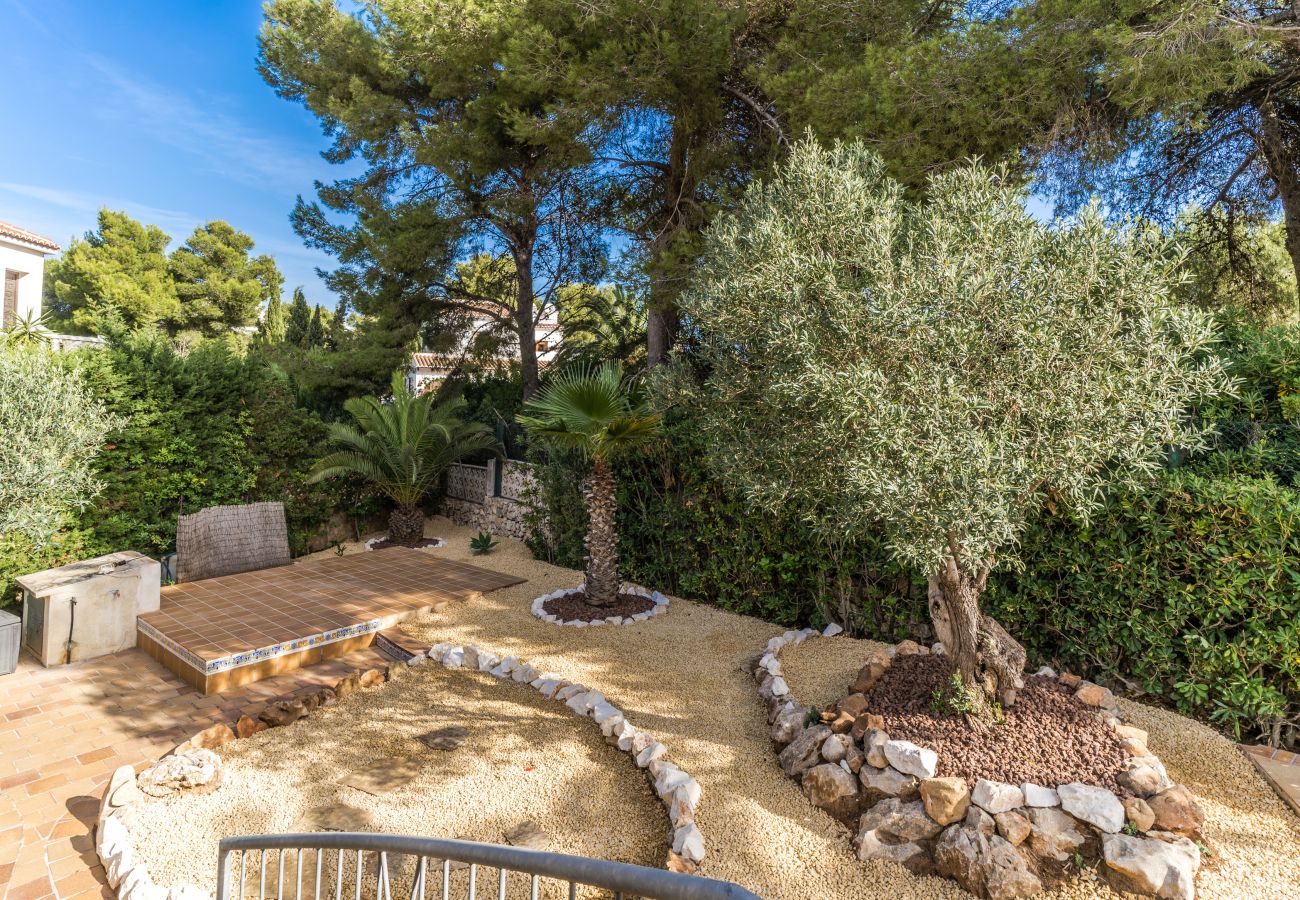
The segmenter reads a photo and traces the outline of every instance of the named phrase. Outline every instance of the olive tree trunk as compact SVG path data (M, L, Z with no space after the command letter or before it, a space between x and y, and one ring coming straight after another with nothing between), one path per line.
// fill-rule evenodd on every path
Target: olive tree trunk
M585 589L587 601L596 606L613 606L617 601L621 583L618 564L615 481L607 461L598 457L586 486L586 503L590 521L586 539L588 554L585 561Z
M423 536L425 518L422 510L417 506L397 506L389 515L389 540L395 543L411 544L420 540Z
M1022 646L1012 638L1000 624L980 611L979 600L986 583L989 566L984 566L978 575L971 575L950 555L942 569L929 577L928 607L935 632L965 685L985 710L994 698L1005 708L1013 705L1022 687L1026 654Z

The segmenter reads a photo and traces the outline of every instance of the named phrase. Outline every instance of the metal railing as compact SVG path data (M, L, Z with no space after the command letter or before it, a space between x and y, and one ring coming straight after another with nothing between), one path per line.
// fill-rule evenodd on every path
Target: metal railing
M485 885L479 868L496 871L495 886L487 885L487 895L502 900L515 896L538 900L543 896L577 898L579 886L609 891L615 899L639 897L649 900L762 900L758 896L735 884L635 865L485 843L366 833L324 832L234 837L220 841L216 900L267 900L270 896L280 900L363 900L363 895L379 900L405 896L412 900L451 900L452 896L476 900Z

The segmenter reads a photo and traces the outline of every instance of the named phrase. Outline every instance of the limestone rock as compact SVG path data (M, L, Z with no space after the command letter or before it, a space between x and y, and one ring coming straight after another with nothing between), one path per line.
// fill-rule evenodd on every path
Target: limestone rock
M543 851L549 849L551 842L551 837L535 823L531 821L525 821L507 830L504 835L505 841L509 844L534 850Z
M772 724L770 732L773 741L779 746L785 747L797 738L803 730L804 711L793 704L788 704L778 714Z
M259 719L270 727L281 727L289 725L306 716L307 712L305 705L300 700L285 700L270 704L261 712Z
M458 749L468 737L468 730L461 726L448 726L435 729L420 735L417 740L434 750L449 751Z
M927 875L933 873L933 864L930 856L924 848L913 842L897 843L886 842L874 831L861 831L854 839L853 843L856 854L861 861L881 860L900 864L916 875Z
M868 764L877 768L884 768L890 764L884 752L884 746L889 740L888 734L882 730L873 728L865 730L861 737L866 760Z
M1195 895L1195 876L1200 864L1200 854L1196 845L1186 838L1176 837L1169 841L1118 834L1103 837L1104 874L1109 884L1117 890L1172 900L1192 900Z
M878 802L862 815L859 821L859 830L874 832L901 842L926 840L935 837L944 827L927 815L921 800L907 801L897 798L890 798Z
M1019 785L1024 797L1024 805L1031 807L1054 807L1060 805L1060 797L1055 789L1029 783Z
M819 762L821 746L831 734L829 727L817 725L806 729L782 751L779 758L783 770L792 777L799 777Z
M359 687L360 676L358 672L354 671L340 678L333 686L336 696L341 699L356 691ZM423 660L423 657L412 658L410 662L415 663L416 659Z
M993 817L978 807L973 805L969 808L963 821L964 825L977 831L986 836L990 836L996 833L996 823Z
M972 791L972 802L989 813L993 815L1023 806L1025 802L1024 794L1018 786L980 778Z
M884 721L883 716L873 713L865 713L857 717L850 732L851 736L856 740L861 740L866 732L873 729L883 731L884 729Z
M871 689L892 663L891 657L883 651L875 651L867 660L860 670L856 679L851 688L852 693L865 693Z
M1169 788L1173 785L1159 760L1152 756L1146 757L1131 757L1124 760L1122 769L1116 776L1119 785L1139 796L1145 798Z
M705 849L703 837L697 826L692 823L676 829L673 834L672 850L694 864L704 861Z
M221 723L212 726L197 733L189 739L190 747L214 750L236 739L235 733L227 724Z
M1115 733L1122 739L1135 739L1140 741L1144 744L1149 743L1149 736L1147 731L1138 727L1124 724L1118 724L1114 726Z
M1041 891L1043 886L1022 855L1006 840L996 835L988 836L962 825L951 825L945 830L934 848L934 860L938 872L955 880L970 892L979 896L1000 900L1030 896Z
M138 777L137 782L142 792L153 797L163 797L186 791L206 793L219 787L222 775L222 764L219 756L210 750L196 748L183 753L165 757Z
M889 740L883 745L884 754L890 765L902 772L923 779L934 777L937 771L938 757L937 752L908 741L898 740Z
M855 743L850 742L846 751L845 758L841 760L841 764L846 765L850 772L856 775L865 763L865 756Z
M848 695L840 700L836 705L836 711L840 713L846 713L851 717L855 718L865 712L868 704L867 699L863 693L854 693Z
M1029 845L1035 856L1062 864L1070 862L1075 854L1082 851L1089 844L1089 836L1073 818L1058 808L1027 808L1031 826Z
M1136 797L1128 797L1123 800L1123 804L1127 818L1135 826L1138 831L1146 832L1151 830L1155 821L1155 815L1147 801Z
M1031 830L1030 821L1020 812L1013 810L996 814L994 818L998 834L1014 846L1021 845L1029 835Z
M916 796L919 792L919 780L913 776L908 775L890 767L881 769L868 765L861 768L858 775L863 787L864 804L870 805L882 799L897 797L906 799Z
M971 794L963 778L954 777L924 779L919 785L919 792L927 814L941 825L949 825L963 818L970 806Z
M1159 830L1190 836L1198 835L1206 817L1189 790L1184 785L1175 785L1149 798L1147 802L1154 815L1154 826Z
M1109 707L1114 706L1116 701L1112 692L1104 687L1088 681L1082 681L1076 689L1074 695L1080 702L1093 707Z
M1106 833L1116 833L1123 828L1125 821L1124 807L1116 795L1105 789L1076 782L1058 786L1062 809L1077 818L1090 824Z
M833 733L822 745L821 752L822 759L829 763L837 763L846 758L849 750L855 746L850 738L845 735Z
M840 819L846 819L856 814L859 804L859 795L857 778L836 764L824 763L809 769L803 778L802 788L809 801L815 806Z
M237 721L234 730L237 737L243 739L264 730L268 727L266 723L247 715L241 715Z
M137 784L134 768L129 764L124 764L115 770L104 792L97 821L102 824L104 820L122 808L143 799L143 795Z

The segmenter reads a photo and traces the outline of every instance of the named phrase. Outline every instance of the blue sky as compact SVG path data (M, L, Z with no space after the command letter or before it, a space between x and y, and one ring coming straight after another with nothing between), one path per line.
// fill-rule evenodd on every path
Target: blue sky
M304 247L287 221L296 195L313 196L313 180L337 178L341 171L319 157L328 142L314 117L301 107L276 97L255 71L256 37L261 20L261 0L0 0L0 21L6 82L0 101L0 218L63 243L94 228L97 210L105 205L164 228L178 246L198 223L222 218L255 237L258 252L273 254L286 278L286 292L303 283L311 300L330 306L334 301L313 271L332 264L329 256Z

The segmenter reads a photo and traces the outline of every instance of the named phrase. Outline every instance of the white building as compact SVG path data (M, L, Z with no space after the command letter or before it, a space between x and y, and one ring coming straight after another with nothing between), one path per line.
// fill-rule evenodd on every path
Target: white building
M9 329L21 318L38 318L42 311L43 271L45 257L57 252L60 248L54 241L0 220L0 271L3 275L3 291L0 309L0 329Z
M475 315L472 326L454 351L443 353L423 351L413 353L408 366L406 378L408 389L419 394L435 389L441 381L448 377L465 362L468 348L474 336L481 331L491 331L501 327L492 317ZM562 329L552 313L536 325L536 354L539 371L545 369L555 357L562 339ZM514 345L500 359L504 363L519 359L518 346Z

